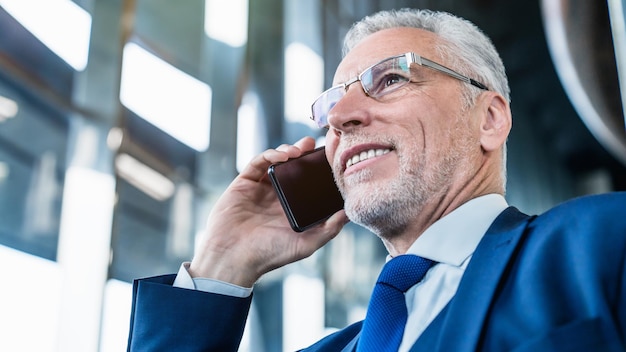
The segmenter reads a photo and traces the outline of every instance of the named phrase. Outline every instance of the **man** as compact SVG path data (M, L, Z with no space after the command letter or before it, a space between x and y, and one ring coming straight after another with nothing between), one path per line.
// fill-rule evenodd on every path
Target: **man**
M626 193L576 199L542 215L529 217L508 206L505 200L505 143L511 127L508 85L501 60L490 41L471 23L446 13L415 10L380 12L359 22L347 33L343 59L335 73L335 87L325 91L313 105L313 117L320 127L327 127L326 154L345 201L345 211L339 211L324 223L301 234L293 233L265 173L270 164L297 157L315 146L311 137L261 153L233 182L212 210L204 237L191 263L185 264L176 275L140 280L135 283L129 350L190 350L235 351L239 343L251 300L252 286L264 273L311 255L335 236L349 219L371 230L383 241L391 258L424 257L432 264L421 282L410 287L403 296L409 308L396 342L384 334L367 334L369 317L316 343L306 351L365 350L371 340L401 351L485 351L625 350L626 341Z

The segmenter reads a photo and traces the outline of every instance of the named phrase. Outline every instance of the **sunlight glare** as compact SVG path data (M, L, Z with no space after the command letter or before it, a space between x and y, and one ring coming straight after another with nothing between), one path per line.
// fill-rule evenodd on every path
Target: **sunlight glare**
M242 46L247 43L248 17L248 0L231 0L227 1L221 0L205 0L205 33L210 37L216 40L221 41L231 46L236 47Z
M135 43L128 43L124 48L121 80L120 99L125 106L144 119L185 144L200 152L205 151L209 145L212 90L209 85L183 72L150 53Z
M13 17L44 44L76 70L81 71L85 69L88 59L92 19L90 14L72 1L68 0L0 0L0 5Z

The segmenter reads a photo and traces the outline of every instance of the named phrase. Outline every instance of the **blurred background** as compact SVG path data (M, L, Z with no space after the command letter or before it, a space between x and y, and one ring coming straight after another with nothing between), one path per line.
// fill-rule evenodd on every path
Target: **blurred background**
M0 0L0 275L4 278L0 298L0 351L122 351L126 348L132 279L177 271L182 261L191 259L194 243L216 198L253 155L267 148L293 142L304 135L323 136L308 119L311 101L331 84L343 36L353 22L381 9L412 7L450 11L477 23L492 39L503 57L511 83L514 125L508 146L508 201L527 213L539 213L556 204L579 195L626 189L626 135L621 88L626 60L623 0L545 0L541 1L467 0ZM365 230L349 224L338 238L311 257L265 276L257 286L241 351L290 351L306 346L324 334L363 318L371 288L387 253L376 238Z

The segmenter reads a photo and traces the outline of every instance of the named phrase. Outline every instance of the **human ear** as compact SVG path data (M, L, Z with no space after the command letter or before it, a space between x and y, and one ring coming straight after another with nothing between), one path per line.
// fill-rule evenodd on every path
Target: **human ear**
M495 92L485 92L479 99L482 107L481 112L480 135L480 142L484 151L494 151L502 147L505 143L508 137L512 124L511 110L508 102L503 96Z

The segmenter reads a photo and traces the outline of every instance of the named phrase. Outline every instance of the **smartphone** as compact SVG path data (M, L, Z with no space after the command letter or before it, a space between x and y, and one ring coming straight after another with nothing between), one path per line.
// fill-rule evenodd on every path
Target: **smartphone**
M331 168L326 158L324 147L320 147L299 157L284 162L271 165L268 170L268 174L291 226L294 231L301 232L322 222L339 210L343 209L344 201L336 185Z

